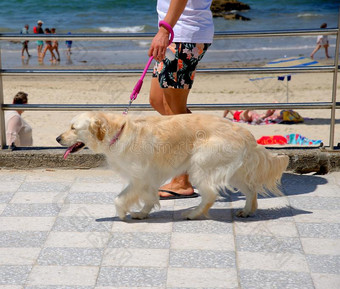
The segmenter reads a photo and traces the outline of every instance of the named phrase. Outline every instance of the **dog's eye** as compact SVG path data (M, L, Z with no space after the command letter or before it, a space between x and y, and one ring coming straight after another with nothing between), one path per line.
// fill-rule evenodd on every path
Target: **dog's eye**
M72 124L71 129L71 130L75 130L75 128Z

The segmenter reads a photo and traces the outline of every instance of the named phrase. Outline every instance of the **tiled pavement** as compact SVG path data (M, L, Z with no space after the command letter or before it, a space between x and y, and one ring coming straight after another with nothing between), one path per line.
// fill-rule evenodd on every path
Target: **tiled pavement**
M180 213L198 203L199 199L161 201L162 208L152 213L148 220L120 222L115 216L113 200L122 187L122 183L112 171L100 169L86 170L66 170L0 171L0 289L49 289L168 288L297 288L340 289L340 171L323 176L284 174L283 185L286 198L259 198L259 209L256 216L246 219L235 218L235 211L244 206L244 197L239 194L221 197L211 210L211 218L194 221L183 220Z

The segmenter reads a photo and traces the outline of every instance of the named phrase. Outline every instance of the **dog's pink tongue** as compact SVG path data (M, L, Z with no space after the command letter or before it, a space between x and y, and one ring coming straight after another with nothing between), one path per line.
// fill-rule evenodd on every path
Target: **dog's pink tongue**
M64 156L63 156L65 160L66 160L72 149L72 146L68 148L64 154Z

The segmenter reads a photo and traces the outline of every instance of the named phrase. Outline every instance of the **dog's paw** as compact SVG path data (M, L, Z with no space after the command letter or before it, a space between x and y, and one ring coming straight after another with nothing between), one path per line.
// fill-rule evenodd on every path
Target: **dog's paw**
M186 211L182 213L182 217L189 220L194 220L198 218L201 215L196 212L198 211L193 210L190 210Z
M144 219L148 217L148 214L143 212L130 212L131 218L134 219L140 219L140 220Z
M236 215L236 216L241 218L245 218L249 217L249 213L248 213L243 210L241 210L237 212Z

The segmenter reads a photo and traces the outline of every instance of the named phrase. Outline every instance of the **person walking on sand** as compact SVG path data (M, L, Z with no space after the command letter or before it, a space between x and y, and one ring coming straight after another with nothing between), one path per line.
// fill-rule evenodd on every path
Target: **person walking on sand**
M37 26L34 27L33 32L36 34L44 34L44 32L42 28L43 23L44 22L40 20L37 22ZM43 47L44 44L42 40L37 40L37 48L38 58L40 59L42 57L42 53Z
M28 51L28 44L29 40L23 40L21 41L22 45L22 56L23 60L25 58L24 53L26 51L28 57L32 57L31 56ZM22 29L20 33L20 34L25 35L25 34L29 34L29 26L27 23Z
M197 64L202 58L212 42L214 33L214 26L210 7L213 0L157 0L158 21L162 20L169 24L174 29L174 41L169 47L169 32L165 27L161 26L153 39L148 52L148 56L153 56L157 62L154 69L153 77L151 84L149 100L152 107L158 112L163 115L170 115L187 113L191 113L187 108L187 100L194 78ZM193 186L189 181L189 176L186 174L173 178L170 183L163 186L159 189L159 194L161 199L166 199L198 196L194 192ZM166 55L167 48L173 53Z
M329 45L328 36L326 35L319 35L317 38L317 44L315 48L311 54L310 57L313 59L316 52L322 47L324 47L325 51L325 54L327 59L331 57L329 56L328 52L328 49ZM327 28L327 23L323 23L320 27L321 28Z
M52 43L52 51L56 50L55 51L58 57L57 60L59 63L60 59L60 54L58 48L58 41L56 40L55 39ZM56 34L56 30L55 28L51 28L51 34Z

